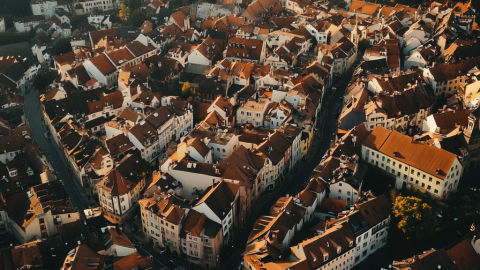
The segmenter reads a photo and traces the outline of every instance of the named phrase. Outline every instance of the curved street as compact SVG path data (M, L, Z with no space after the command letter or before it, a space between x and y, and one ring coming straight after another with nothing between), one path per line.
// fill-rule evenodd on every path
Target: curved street
M85 200L86 202L85 195L79 192L76 181L69 169L64 161L65 157L62 150L58 149L55 144L51 139L47 139L45 135L46 130L42 105L40 104L39 94L37 90L32 89L26 93L24 103L25 114L28 122L34 134L34 138L37 145L39 145L41 149L47 158L57 174L57 178L62 181L65 189L69 196L71 205L80 212L81 217L84 218L83 210L86 209Z

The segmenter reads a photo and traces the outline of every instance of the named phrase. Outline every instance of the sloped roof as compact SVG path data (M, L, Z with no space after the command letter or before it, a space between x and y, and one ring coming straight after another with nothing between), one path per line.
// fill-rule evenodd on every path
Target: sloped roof
M239 185L231 182L222 181L206 189L199 200L196 205L204 203L211 209L220 220L223 220L230 211L235 198L239 190Z
M364 145L379 151L393 158L408 164L418 169L442 179L444 179L449 172L450 168L457 158L457 156L437 147L414 141L411 137L402 134L396 131L390 131L378 125L371 134L366 139L363 144ZM430 158L435 156L435 159Z
M103 75L107 75L118 70L116 68L103 53L99 55L93 58L89 59L100 72L102 72Z

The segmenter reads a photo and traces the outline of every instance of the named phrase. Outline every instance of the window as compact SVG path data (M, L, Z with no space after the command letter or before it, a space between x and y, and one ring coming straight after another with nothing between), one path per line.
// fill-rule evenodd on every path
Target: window
M436 188L434 191L435 194L438 194L438 190Z

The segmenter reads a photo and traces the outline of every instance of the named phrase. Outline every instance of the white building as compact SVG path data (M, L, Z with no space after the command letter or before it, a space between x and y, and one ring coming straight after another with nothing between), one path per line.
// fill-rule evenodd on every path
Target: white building
M78 211L69 206L68 197L61 183L57 181L47 183L35 186L28 191L17 193L6 201L11 210L7 209L8 216L6 224L7 230L15 236L20 243L30 242L33 238L40 239L45 239L57 235L59 231L59 226L78 221L80 218ZM44 198L44 194L51 194L50 199Z
M253 126L258 127L262 126L266 111L270 102L268 98L262 98L258 100L250 100L238 108L236 120L237 124L242 124L251 123Z
M6 29L5 23L5 19L4 18L0 18L0 33L4 33Z
M45 17L42 15L34 15L30 16L17 18L14 21L14 26L17 32L21 32L21 33L30 31L40 24L40 22L41 22L45 21Z
M239 185L237 184L225 181L221 181L220 183L216 183L207 189L192 209L207 216L210 219L222 226L223 237L224 243L228 243L232 240L235 233L235 227L238 226L238 222L237 218L239 206L236 206L240 203L239 194Z
M174 252L179 256L181 248L180 241L180 232L182 228L182 222L190 210L184 207L185 200L174 195L159 195L155 194L153 197L143 199L139 201L141 212L141 216L144 234L149 238L153 240L154 245L164 248L168 248L169 252Z
M118 78L118 72L117 68L113 65L105 54L102 54L87 60L83 63L84 69L88 72L89 76L94 78L103 85L110 86L117 82Z
M463 168L457 156L444 150L431 145L417 142L412 138L394 131L390 131L378 125L374 130L364 141L362 145L362 158L395 177L396 181L396 188L400 190L403 186L423 192L428 192L434 196L444 198L448 197L450 192L456 191L458 184L463 172Z
M58 5L58 1L56 0L34 0L30 2L32 14L35 15L40 15L51 16L55 13L56 9L61 7L65 9L67 5Z
M129 216L140 198L142 190L146 187L146 173L148 170L148 164L144 161L131 154L129 154L122 159L117 167L112 170L101 180L96 184L98 196L101 205L104 210L104 217L109 221L113 223L122 223L124 219Z
M75 11L76 15L82 15L86 13L89 13L105 11L114 9L118 7L119 5L119 1L115 0L75 0L73 4Z

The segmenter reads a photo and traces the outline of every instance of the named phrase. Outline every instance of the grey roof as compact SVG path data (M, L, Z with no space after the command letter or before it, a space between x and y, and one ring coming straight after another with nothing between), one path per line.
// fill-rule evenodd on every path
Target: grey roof
M23 56L31 56L32 52L31 47L28 42L23 42L19 43L11 44L8 45L0 46L0 57L5 56L3 57L15 55L16 56L20 55Z
M136 27L132 26L127 26L123 27L123 26L117 28L117 36L119 37L128 38L131 40L129 41L134 41L138 35L139 33L138 29Z
M219 224L207 218L206 222L205 220L204 229L205 229L204 234L209 237L211 238L215 238L222 227L221 224Z
M63 23L59 26L63 29L71 29L71 26L67 23Z
M206 65L202 65L198 64L187 63L187 64L185 67L185 72L187 73L198 74L200 75L205 74L210 70L210 66Z
M348 217L348 222L352 228L352 230L357 237L359 235L366 231L369 227L368 223L359 211L349 216Z

